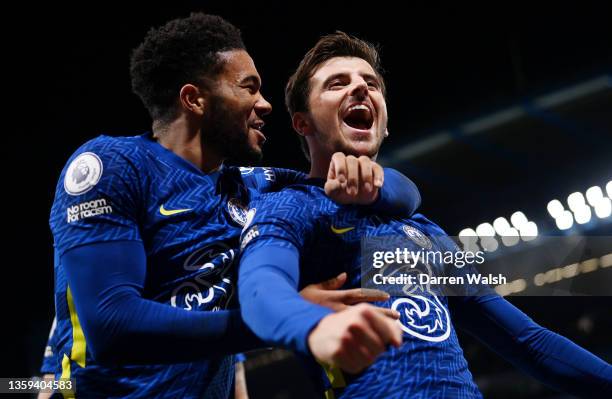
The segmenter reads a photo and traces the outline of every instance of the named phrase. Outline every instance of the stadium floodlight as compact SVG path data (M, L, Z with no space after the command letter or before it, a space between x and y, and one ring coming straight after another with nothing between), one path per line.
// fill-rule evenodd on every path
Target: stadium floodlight
M574 216L577 224L584 224L588 223L591 219L592 214L591 213L591 209L588 205L584 205L578 209L574 212Z
M612 199L612 180L606 184L606 191L609 198Z
M493 252L498 249L499 245L498 241L492 236L485 236L481 238L480 242L484 250L488 252Z
M531 221L524 224L519 231L520 231L521 238L525 241L530 241L535 239L538 235L538 229L536 224L532 221Z
M591 206L595 207L600 200L604 198L603 192L601 188L598 186L593 186L586 190L586 196L587 200Z
M476 233L481 237L494 237L495 235L495 230L493 226L489 223L483 223L479 225L478 225L476 229Z
M459 236L460 238L465 237L478 237L477 232L470 228L465 228L459 232Z
M562 214L564 210L564 206L563 205L559 200L555 199L553 199L548 203L547 208L547 209L549 213L554 219L558 218Z
M518 211L512 214L510 219L512 224L516 229L520 231L521 227L525 224L528 223L528 220L524 213L520 211Z
M519 243L520 239L519 237L519 233L515 228L511 227L505 231L504 235L501 236L502 243L506 246L509 247L513 246Z
M575 192L569 195L567 200L569 208L575 213L586 205L584 197L582 193L578 192Z
M601 219L609 217L612 213L612 202L609 198L605 198L605 197L600 199L598 203L595 204L595 214Z
M511 228L511 227L507 219L503 217L499 217L494 220L493 225L493 226L495 230L499 236L504 236L507 230Z
M566 230L570 229L573 225L574 221L574 218L571 212L566 210L557 218L555 220L557 227L561 230Z
M477 243L478 239L478 235L477 235L476 231L470 228L466 228L461 230L459 234L459 239L463 245L464 251L476 252L480 250L480 248Z

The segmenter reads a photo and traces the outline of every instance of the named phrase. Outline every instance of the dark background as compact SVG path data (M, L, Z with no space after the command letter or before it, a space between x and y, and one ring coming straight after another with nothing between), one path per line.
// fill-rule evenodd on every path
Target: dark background
M48 216L58 175L65 161L81 143L100 134L133 135L149 129L150 121L138 98L131 93L128 67L130 51L139 44L148 28L197 9L222 16L238 26L263 79L263 93L275 109L267 119L265 165L303 169L307 167L283 104L283 86L303 54L325 33L341 30L380 44L387 85L391 135L383 147L381 161L404 172L419 185L423 199L421 211L455 236L460 229L521 210L534 220L542 220L543 230L555 230L545 211L547 201L596 184L603 185L612 177L612 95L609 89L540 113L530 109L535 98L604 75L610 78L612 69L612 15L602 2L540 5L502 2L487 6L450 5L438 2L414 5L377 2L296 2L290 6L258 3L189 2L157 8L149 4L138 8L87 2L72 7L47 4L44 8L26 4L18 10L5 10L5 64L11 72L5 72L7 95L11 107L5 107L4 173L7 190L4 200L11 228L5 231L5 297L9 338L3 376L30 376L37 372L53 313L52 239L48 227ZM610 360L610 339L593 340L593 336L610 336L610 317L596 319L596 326L586 334L577 321L612 305L608 297L591 298L520 298L512 300L539 322L566 335ZM509 366L469 339L462 337L476 380L491 375L485 384L508 375L511 381L523 381ZM465 123L511 106L529 110L526 116L484 134L469 137L461 130ZM409 159L394 157L393 152L421 142L441 131L450 131L451 142ZM528 378L525 383L543 398L551 393Z

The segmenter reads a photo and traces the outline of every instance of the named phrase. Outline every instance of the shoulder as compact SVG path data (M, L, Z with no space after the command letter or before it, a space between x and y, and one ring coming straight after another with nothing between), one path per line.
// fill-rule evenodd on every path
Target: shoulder
M433 239L438 242L440 246L446 249L446 250L455 251L459 250L459 248L453 239L448 235L446 231L437 224L418 212L412 216L410 220L417 223L421 227L423 231L422 232L431 239Z
M252 242L251 248L270 244L281 245L288 243L298 248L302 247L307 236L316 229L317 222L321 220L321 212L325 207L326 197L322 188L303 184L294 184L276 192L261 194L257 199L250 202L250 208L247 215L247 220L241 238L241 248L242 252Z
M253 188L260 192L267 192L278 191L279 189L295 183L298 183L306 179L306 175L302 172L287 169L270 167L239 167L240 174L243 181L248 187Z
M146 169L140 167L144 153L143 148L140 144L138 137L112 137L102 135L88 141L82 145L71 155L62 171L58 185L62 185L69 195L79 195L97 184L105 177L117 175L126 176Z
M257 207L270 212L282 210L294 209L302 214L311 211L315 211L322 208L330 202L324 192L323 188L315 185L305 184L293 184L275 192L263 193L251 201L250 208Z
M261 194L257 199L251 201L249 207L249 213L247 219L247 224L273 225L296 229L301 231L310 228L320 219L322 215L328 213L329 208L335 206L334 202L329 201L321 187L305 184L297 184L286 187L277 192Z
M140 136L114 137L105 135L101 135L86 142L75 151L70 158L69 161L74 159L84 153L92 153L99 158L103 158L114 159L118 157L135 161L142 157L145 151L141 142L142 138Z
M116 207L120 202L127 204L133 202L140 196L141 184L141 174L148 170L141 163L143 148L138 142L138 137L121 137L99 136L80 146L69 159L61 172L57 183L54 202L52 208L52 214L59 213L76 204L88 204L93 201L112 201Z
M275 168L269 167L252 167L238 167L238 171L239 170L242 177L246 179L253 178L263 178L269 181L274 181L276 178L276 173Z
M410 219L415 222L422 226L428 231L425 232L429 235L447 235L447 233L437 224L422 214L418 213L414 213Z

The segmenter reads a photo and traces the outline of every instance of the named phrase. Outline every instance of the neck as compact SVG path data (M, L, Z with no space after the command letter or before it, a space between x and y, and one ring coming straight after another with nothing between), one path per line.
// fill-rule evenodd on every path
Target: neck
M319 154L321 153L310 151L311 160L311 164L310 171L308 176L311 178L321 178L325 179L327 176L331 159L331 154Z
M153 135L157 140L159 144L195 165L197 167L205 173L212 172L220 167L224 159L210 147L205 148L202 144L202 127L196 126L183 116L181 116L168 123L162 123L158 121L154 121L153 126Z
M311 165L308 177L313 178L321 178L326 179L327 177L333 153L338 152L336 151L328 152L310 151ZM376 161L378 153L377 153L372 157L370 157L372 161ZM359 158L359 154L352 154L344 151L346 155L353 155ZM312 148L312 144L309 143L309 147Z

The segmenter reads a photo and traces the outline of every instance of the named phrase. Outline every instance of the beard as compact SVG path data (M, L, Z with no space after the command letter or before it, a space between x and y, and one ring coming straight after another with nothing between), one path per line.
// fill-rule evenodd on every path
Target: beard
M204 133L202 141L203 145L209 146L214 149L231 163L247 165L259 163L263 156L261 149L253 145L249 141L249 130L242 118L237 118L236 113L231 110L222 98L215 97L211 99L209 111L205 113L202 122L202 132Z
M315 135L314 140L323 144L322 148L326 148L330 153L341 152L347 155L352 155L358 157L363 155L374 160L376 159L383 141L384 139L384 133L378 135L374 142L369 143L365 145L361 142L357 141L352 141L347 138L340 132L337 134L332 135L320 132L324 131L313 119L313 123L315 130Z

